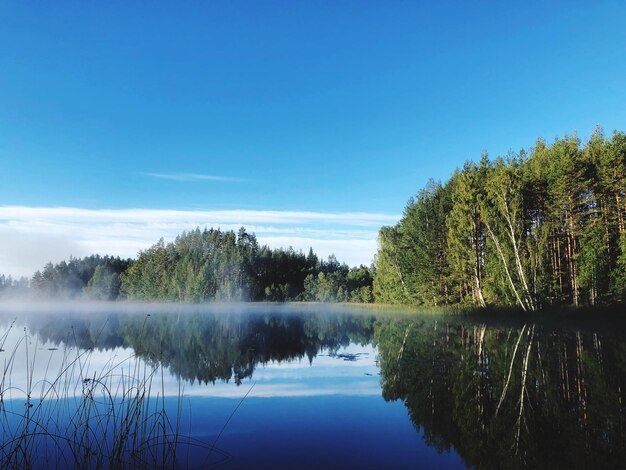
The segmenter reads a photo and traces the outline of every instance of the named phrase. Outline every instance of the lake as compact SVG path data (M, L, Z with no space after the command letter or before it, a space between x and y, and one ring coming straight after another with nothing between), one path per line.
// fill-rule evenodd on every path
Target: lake
M39 304L0 305L0 419L2 423L1 462L7 468L286 468L620 468L626 461L624 389L626 385L626 326L617 317L585 318L578 316L515 317L500 315L477 317L415 314L346 306L241 304L196 306L105 304Z

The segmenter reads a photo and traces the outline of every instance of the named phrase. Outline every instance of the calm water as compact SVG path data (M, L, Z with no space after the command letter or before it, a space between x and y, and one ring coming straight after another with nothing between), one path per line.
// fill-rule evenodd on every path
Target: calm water
M173 307L112 308L104 306L67 306L52 308L4 306L0 319L0 339L2 444L0 458L4 467L97 467L291 468L620 468L626 463L624 388L626 384L626 328L614 318L591 322L569 317L567 321L398 315L369 309L323 308L307 306L217 306L177 309Z

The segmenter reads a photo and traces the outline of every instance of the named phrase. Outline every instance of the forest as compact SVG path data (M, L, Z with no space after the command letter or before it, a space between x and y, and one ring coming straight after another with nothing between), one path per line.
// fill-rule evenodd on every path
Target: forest
M135 260L95 255L47 265L35 273L30 281L0 277L0 294L16 294L49 299L74 299L182 302L229 301L305 301L337 302L373 302L372 286L373 276L369 268L364 266L350 268L344 263L339 263L333 254L321 261L311 248L307 254L291 249L272 249L265 245L261 246L254 235L242 228L237 232L200 228L180 234L173 243L165 243L162 239L149 248L140 252Z
M394 226L382 228L379 233L379 243L374 280L375 302L426 306L513 307L526 311L558 306L589 306L621 303L626 295L626 233L625 229L626 195L626 134L616 131L608 139L598 127L584 146L576 136L559 138L551 146L539 138L530 152L509 153L492 161L484 152L479 162L468 161L444 183L431 181L407 204L401 220Z
M172 243L166 244L161 240L149 249L141 252L135 262L122 274L120 291L123 297L130 300L143 300L199 302L208 300L229 301L235 300L270 301L303 300L312 301L370 301L372 278L369 269L363 266L351 269L345 264L340 264L332 254L327 261L319 259L311 248L307 256L292 249L272 249L267 246L260 246L254 234L250 234L243 227L237 233L212 229L196 230L182 234Z
M160 241L140 252L135 260L96 255L47 265L29 280L0 276L0 292L49 298L83 298L110 300L202 302L207 301L284 301L371 302L426 307L513 308L529 312L544 308L616 305L626 298L626 134L615 130L609 139L598 127L583 146L576 136L558 138L550 145L539 138L529 153L524 150L491 160L485 152L478 162L468 161L444 183L431 180L407 205L398 224L380 228L379 247L372 266L347 267L331 255L327 260L319 259L312 249L306 254L291 249L273 249L259 244L255 236L242 228L237 232L198 228L181 234L171 244Z

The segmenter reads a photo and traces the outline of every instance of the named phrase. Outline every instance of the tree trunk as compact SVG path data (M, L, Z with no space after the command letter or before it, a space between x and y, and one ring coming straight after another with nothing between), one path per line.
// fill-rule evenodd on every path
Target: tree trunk
M618 220L618 229L620 234L624 233L624 220L621 202L621 198L619 193L618 191L615 195Z
M522 284L526 299L526 302L530 310L535 310L534 300L527 283L525 274L521 262L517 240L514 227L515 218L515 214L511 214L508 203L502 195L503 204L505 209L504 214L503 214L508 226L509 235L513 248L514 257L519 278Z
M524 311L528 310L526 305L522 300L516 288L508 268L508 264L505 257L498 240L488 223L484 223L492 240L503 263L506 275L509 282L516 298L516 299Z

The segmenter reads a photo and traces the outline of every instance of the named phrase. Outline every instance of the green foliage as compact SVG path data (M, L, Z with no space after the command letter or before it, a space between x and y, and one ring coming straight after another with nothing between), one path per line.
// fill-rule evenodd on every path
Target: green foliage
M37 271L33 276L30 283L31 290L35 296L58 298L76 298L85 295L93 299L108 300L118 298L120 286L119 275L132 264L131 260L107 256L92 255L84 258L70 258L69 262L63 261L57 264L48 263L42 271Z
M308 301L331 302L350 302L369 303L373 301L372 286L373 277L370 269L363 265L351 269L345 264L339 264L332 255L327 262L322 261L319 265L319 271L317 275L310 274L305 278L302 299Z
M529 155L524 151L491 161L484 153L479 164L468 162L444 184L430 182L406 207L403 217L395 227L383 227L380 231L373 293L377 302L432 306L440 305L513 306L529 311L552 305L593 305L620 302L626 294L626 231L624 217L626 210L626 135L616 131L608 140L598 128L584 147L576 137L557 138L551 146L539 139Z
M161 239L151 247L140 252L134 261L96 255L80 259L75 258L55 264L48 263L43 270L35 272L31 280L31 292L40 297L53 298L76 298L82 296L96 300L114 300L120 298L139 301L174 301L187 302L222 301L283 301L303 300L329 302L372 302L372 272L365 265L351 269L332 256L321 261L311 248L307 256L290 248L273 249L259 245L254 234L249 234L243 227L237 232L198 228L180 235L171 244ZM28 291L28 280L17 281L0 275L0 293Z
M410 201L406 208L401 222L395 227L384 227L380 233L380 247L377 257L373 293L377 301L385 303L402 303L422 305L437 305L446 303L448 295L447 278L449 267L446 250L447 239L445 214L450 208L450 191L431 180L427 187L419 193L416 199Z
M113 300L118 297L120 286L120 281L119 274L112 270L110 266L106 265L97 265L93 275L84 289L84 292L87 297L99 300Z
M366 267L355 268L354 273L344 264L340 264L333 255L321 263L311 249L307 256L292 249L271 249L266 246L259 246L255 236L247 233L243 228L237 233L212 229L198 229L179 235L173 243L166 244L161 240L150 248L141 252L131 267L121 275L121 292L124 297L131 300L200 302L213 300L224 301L264 300L268 301L313 300L325 302L350 300L367 301L372 298L362 288L371 288L372 277ZM353 297L353 291L359 291Z

